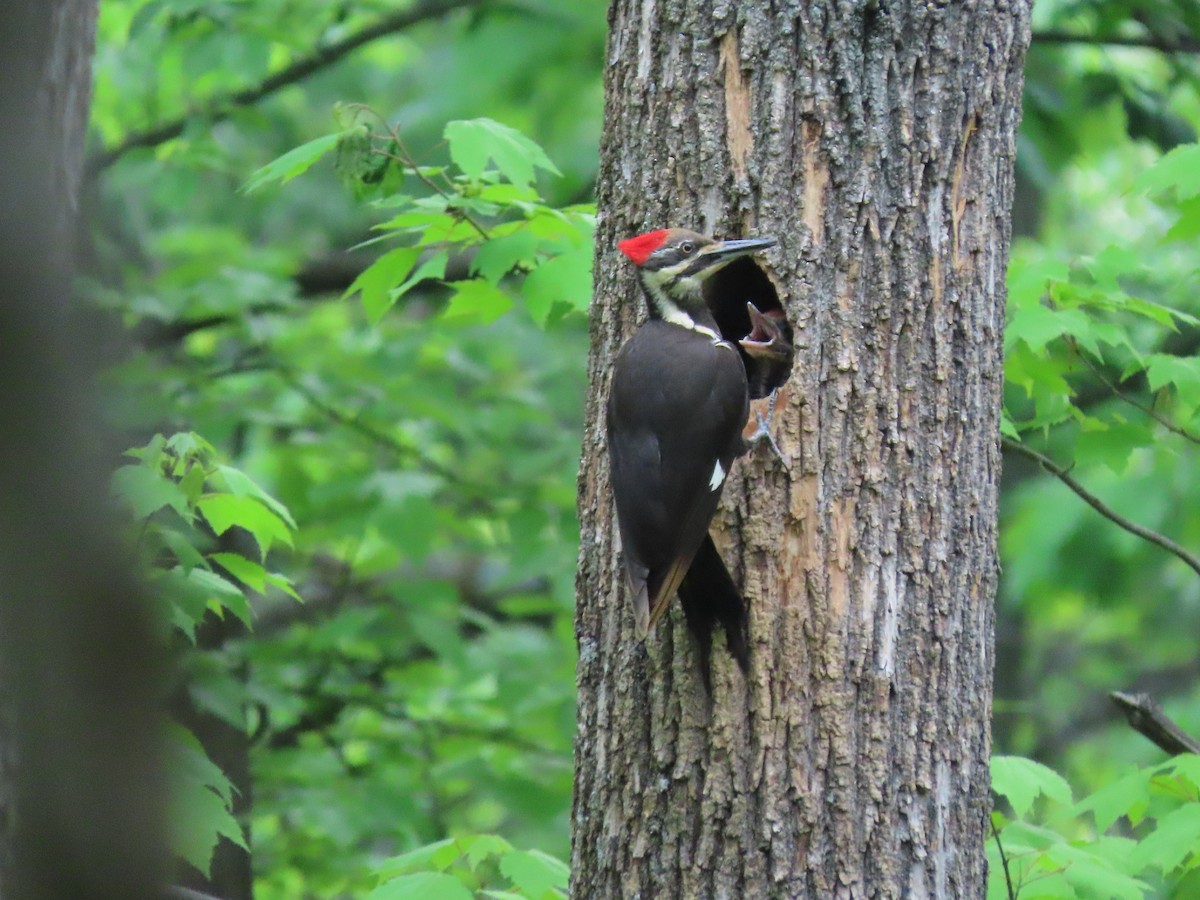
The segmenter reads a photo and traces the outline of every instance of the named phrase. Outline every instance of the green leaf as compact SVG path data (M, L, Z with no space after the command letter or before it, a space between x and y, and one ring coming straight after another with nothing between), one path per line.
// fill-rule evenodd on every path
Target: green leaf
M1167 354L1151 354L1145 358L1147 380L1152 391L1157 391L1171 384L1182 393L1200 390L1200 359L1188 357L1180 357Z
M454 876L439 872L422 872L393 878L368 893L366 900L473 900L473 893Z
M1001 411L1000 428L1001 434L1016 440L1020 441L1020 433L1006 409Z
M218 611L228 609L249 627L252 627L252 615L248 600L242 590L216 573L203 568L195 568L186 574L185 581L188 587L199 592L205 597L209 608Z
M266 585L266 573L262 566L238 554L229 552L210 553L209 559L217 563L227 570L235 577L255 591L262 593Z
M447 838L418 848L388 859L376 869L381 878L391 878L395 876L430 868L433 864L433 858L446 848L454 849L457 854L457 846L455 840Z
M336 146L341 136L340 132L320 137L291 150L256 171L241 189L247 194L272 181L287 182L302 174Z
M266 583L278 589L298 601L303 602L303 598L299 595L290 579L286 576L280 573L274 573L268 572L265 576Z
M117 468L112 477L113 490L131 509L135 518L145 519L166 505L185 518L189 517L188 498L176 483L159 472L144 465L129 465Z
M1043 795L1060 803L1069 804L1071 800L1071 789L1065 780L1050 768L1027 758L1009 756L993 756L991 760L992 790L1008 799L1019 817L1026 817L1038 796Z
M547 894L558 890L565 891L569 881L569 869L566 864L540 851L513 851L500 858L500 870L507 877L528 897L540 900Z
M1170 241L1192 241L1200 237L1200 195L1178 203L1175 210L1179 213L1178 218L1168 231L1165 237Z
M1084 340L1090 337L1088 316L1080 310L1055 310L1040 304L1014 310L1005 333L1006 347L1010 347L1019 340L1024 342L1031 350L1038 351L1065 333Z
M534 319L544 327L554 304L561 301L572 309L586 312L591 301L592 285L591 270L593 254L590 244L570 250L542 263L526 277L523 288L526 305Z
M1147 885L1121 872L1091 846L1077 847L1064 842L1051 847L1047 852L1046 858L1061 865L1065 879L1076 891L1078 896L1101 898L1108 900L1143 900Z
M364 310L370 321L376 324L395 301L389 292L409 274L418 261L421 251L419 247L400 247L385 253L358 275L343 295L343 300L357 293L361 294Z
M1131 861L1139 868L1154 867L1165 873L1175 870L1189 855L1200 852L1200 803L1193 802L1172 811L1158 819L1154 831L1141 841L1131 855Z
M486 241L478 248L471 264L471 270L493 284L497 283L507 274L519 265L532 265L541 241L527 229L521 229L511 234Z
M281 518L255 497L229 494L210 494L201 498L196 505L216 534L221 536L232 527L236 526L245 529L254 537L260 548L260 554L263 558L276 540L292 546L292 537L287 525Z
M540 168L558 175L562 175L539 145L515 129L488 118L450 121L444 131L452 161L472 180L480 180L490 158L505 178L516 185L527 185L533 182L535 168Z
M443 314L445 319L469 318L481 324L487 324L497 319L511 308L513 304L512 299L496 286L482 279L470 279L453 284L454 292Z
M202 744L191 731L175 722L171 722L167 725L174 774L211 789L227 804L232 803L234 790L231 782L222 770L209 759Z
M1147 773L1138 770L1105 785L1079 802L1073 811L1077 815L1091 811L1095 820L1097 831L1104 832L1120 817L1126 815L1139 802L1144 802L1148 797L1149 783Z
M1048 284L1067 280L1069 276L1069 267L1061 261L1049 259L1031 260L1027 258L1027 254L1015 254L1007 276L1007 285L1010 310L1031 308L1039 306L1048 289Z
M444 278L449 257L447 252L441 251L431 255L419 264L409 277L394 289L392 299L393 303L416 285L425 280Z
M173 763L171 770L175 780L172 793L174 812L173 818L172 849L201 872L208 874L213 850L222 835L239 846L248 849L242 830L230 810L233 797L232 785L222 771L209 760L201 744L190 731L174 724L169 732Z
M1193 143L1179 146L1167 153L1153 165L1143 171L1134 182L1133 189L1153 193L1172 192L1177 199L1184 200L1200 195L1200 144Z
M224 836L239 846L246 846L240 827L220 797L207 787L183 792L176 798L172 847L174 852L207 876L210 870L212 854L220 837Z
M506 854L514 849L508 841L498 835L484 834L459 838L458 843L471 868L476 869L488 859Z
M272 496L241 470L225 465L219 465L216 470L224 479L225 485L230 492L236 495L256 498L267 506L281 518L293 529L298 527L290 512L284 504Z
M163 527L157 534L165 547L175 555L184 573L199 565L203 564L203 556L185 535L173 529Z
M1105 465L1118 475L1124 475L1134 451L1153 444L1154 436L1150 428L1144 424L1125 421L1113 421L1102 424L1100 429L1082 431L1077 440L1074 452L1075 463L1082 465L1096 463Z

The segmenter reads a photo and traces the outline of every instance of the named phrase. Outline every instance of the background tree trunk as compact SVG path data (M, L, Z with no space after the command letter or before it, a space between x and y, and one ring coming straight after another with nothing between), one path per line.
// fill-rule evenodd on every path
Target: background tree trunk
M997 503L1004 288L1023 57L1030 33L1028 2L941 3L615 0L611 7L589 396L579 503L583 527L578 585L579 699L572 879L578 897L978 897L984 892ZM647 645L637 641L620 570L603 430L603 406L615 351L645 313L631 267L617 259L616 239L671 224L725 236L768 235L780 240L764 264L798 333L795 371L780 397L775 430L789 469L760 448L735 465L716 524L717 541L751 602L752 667L746 680L723 648L714 653L714 699L706 700L678 604Z
M160 673L143 595L124 562L108 503L110 459L94 416L86 338L73 332L70 298L73 235L90 96L90 69L96 19L96 0L47 0L7 6L0 40L5 75L0 81L0 300L0 604L0 895L21 900L130 900L161 895L165 843L157 752Z

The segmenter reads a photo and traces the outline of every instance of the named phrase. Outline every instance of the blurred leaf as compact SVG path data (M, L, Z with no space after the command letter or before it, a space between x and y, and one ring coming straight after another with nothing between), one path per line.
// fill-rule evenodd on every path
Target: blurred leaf
M1044 795L1057 802L1065 804L1071 803L1071 789L1064 779L1051 769L1030 759L1008 756L993 756L991 760L992 790L1008 799L1019 817L1026 816L1039 796Z
M448 874L424 872L410 875L404 875L386 882L367 894L367 900L473 900L473 894L456 878Z
M1188 856L1200 853L1200 802L1193 802L1175 809L1158 819L1154 829L1132 853L1132 860L1138 868L1153 867L1165 873L1177 868Z
M553 896L561 896L557 892L566 892L569 876L569 869L563 862L539 851L521 851L517 850L506 854L500 859L500 869L526 896L540 900L548 895Z
M243 187L245 194L254 191L266 184L276 180L285 184L305 172L326 154L337 146L342 136L340 132L317 138L291 150L259 169L253 174Z
M143 465L121 466L112 476L114 490L129 506L135 518L144 519L165 506L169 507L185 518L189 517L188 498L176 483L159 472Z
M488 118L452 121L447 124L444 132L453 162L472 180L480 180L490 158L508 181L518 185L527 185L533 182L535 166L560 176L559 171L536 143L514 129Z
M1143 171L1134 182L1134 189L1152 192L1171 192L1179 200L1187 200L1200 195L1200 144L1187 144L1175 148L1166 154L1154 164Z
M417 262L421 252L420 247L400 247L385 253L358 275L344 293L343 297L348 298L360 292L364 309L370 321L378 322L395 301L391 295L391 290L405 278Z
M512 308L512 301L510 297L492 284L482 279L470 279L457 282L453 285L454 292L443 314L446 319L469 318L481 324L490 323Z
M286 523L270 509L255 497L226 494L209 494L199 500L196 506L217 535L222 535L232 527L236 526L249 532L255 539L260 549L260 556L264 557L276 540L292 545L292 537Z

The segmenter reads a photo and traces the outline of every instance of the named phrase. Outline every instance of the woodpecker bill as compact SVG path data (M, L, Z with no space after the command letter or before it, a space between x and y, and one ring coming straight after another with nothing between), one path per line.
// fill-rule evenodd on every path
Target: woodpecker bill
M702 294L704 281L732 260L773 246L774 239L716 241L689 230L672 229L649 232L620 242L617 246L636 266L651 318L625 343L616 361L607 412L611 475L626 570L639 633L644 637L664 615L673 596L679 592L689 626L700 642L706 685L713 625L723 624L731 651L745 671L748 665L745 604L707 532L733 461L746 450L741 434L749 412L747 369L736 346L723 338ZM773 357L791 349L782 328L759 322L751 315L754 326L742 344L747 354Z

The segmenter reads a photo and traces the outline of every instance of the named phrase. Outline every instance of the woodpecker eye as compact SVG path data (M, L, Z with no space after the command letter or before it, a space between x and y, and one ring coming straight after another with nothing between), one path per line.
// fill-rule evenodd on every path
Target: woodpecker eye
M695 252L695 244L691 241L683 241L678 248L683 255L688 256Z

